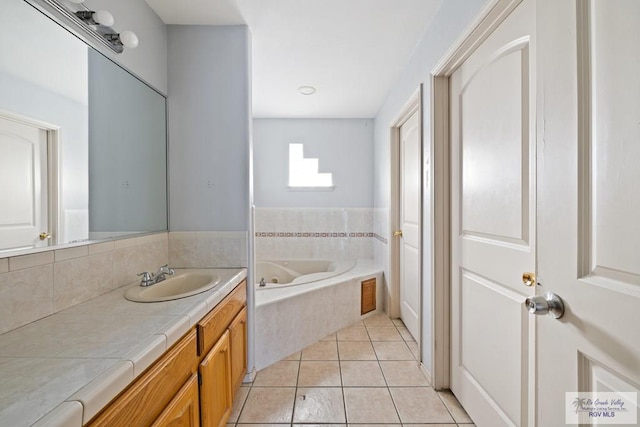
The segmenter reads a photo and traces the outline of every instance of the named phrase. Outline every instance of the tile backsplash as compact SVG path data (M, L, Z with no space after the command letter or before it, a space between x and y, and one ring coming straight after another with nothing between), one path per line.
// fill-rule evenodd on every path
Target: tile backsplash
M169 232L169 264L175 268L233 268L248 267L247 239L248 235L246 231L209 231L205 232Z
M159 233L145 236L92 244L0 259L0 334L9 331L137 280L137 273L144 271L151 271L168 262L168 233Z

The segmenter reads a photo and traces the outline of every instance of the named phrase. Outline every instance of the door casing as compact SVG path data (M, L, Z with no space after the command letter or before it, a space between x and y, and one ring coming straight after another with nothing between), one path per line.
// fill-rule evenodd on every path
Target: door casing
M401 170L400 165L400 127L417 111L420 122L419 126L420 150L422 154L424 141L423 137L422 104L422 85L419 85L402 108L390 125L390 142L391 197L389 221L389 249L389 262L390 276L388 296L388 315L393 318L398 318L400 314L400 246L399 239L393 236L393 231L400 228L400 204L401 200L400 179ZM420 289L420 337L415 337L419 346L420 361L422 358L423 343L421 338L423 325L423 309L422 298L424 278L423 273L423 250L424 240L421 235L420 244L420 261L419 265ZM422 214L423 210L425 172L421 156L420 161L421 165L420 200L419 205L421 210L420 219L421 217L420 229L423 234L424 219Z
M432 243L432 330L433 342L431 343L433 354L431 370L433 387L437 390L448 389L450 385L451 369L450 361L451 327L450 315L451 297L451 204L450 150L449 79L456 70L523 0L491 0L431 71L431 129L430 148L433 166L430 171L429 179L433 182L431 197L432 214L431 219Z
M0 117L30 126L39 128L47 132L47 159L48 177L47 182L48 202L48 206L42 208L48 209L48 223L47 230L51 235L49 246L55 245L61 243L59 236L64 233L62 217L64 218L63 213L59 210L63 207L60 201L61 195L60 155L61 151L59 134L61 129L58 126L10 111L0 109Z

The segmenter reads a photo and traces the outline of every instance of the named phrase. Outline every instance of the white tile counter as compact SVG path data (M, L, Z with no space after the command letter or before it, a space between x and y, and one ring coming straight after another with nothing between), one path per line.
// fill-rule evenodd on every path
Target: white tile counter
M24 426L79 427L88 421L180 338L246 277L246 269L214 269L221 279L221 283L209 291L189 297L166 302L144 303L130 302L124 298L126 289L139 283L131 284L4 334L0 336L0 426L20 427Z

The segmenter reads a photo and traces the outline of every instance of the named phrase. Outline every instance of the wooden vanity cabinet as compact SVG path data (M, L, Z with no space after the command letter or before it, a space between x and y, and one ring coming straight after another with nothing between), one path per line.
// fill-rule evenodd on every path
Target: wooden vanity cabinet
M224 299L125 390L86 425L92 427L224 427L232 411L233 397L247 370L247 340L246 281L243 281Z
M152 425L152 427L200 427L200 413L199 409L200 405L198 381L198 375L194 374L187 382Z
M201 419L203 427L220 427L225 425L232 411L233 397L246 372L246 281L243 281L236 289L198 323L198 348L201 361L199 368L200 376Z
M233 394L231 382L231 364L229 340L229 332L226 330L222 336L204 358L200 364L199 369L201 381L201 415L202 425L208 427L221 427L225 425L232 411L233 398Z
M171 403L184 385L196 372L198 359L196 352L196 332L192 329L147 370L128 388L90 422L89 427L117 427L150 426Z

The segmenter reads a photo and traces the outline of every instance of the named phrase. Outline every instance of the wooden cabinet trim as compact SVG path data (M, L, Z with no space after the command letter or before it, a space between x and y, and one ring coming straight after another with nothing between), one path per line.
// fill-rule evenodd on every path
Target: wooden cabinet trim
M247 309L244 307L229 326L230 342L231 367L232 389L234 394L241 385L247 370Z
M128 388L87 425L93 427L103 426L112 427L148 426L159 416L190 376L196 372L198 359L196 333L195 328L190 331L149 368Z
M209 313L197 324L198 336L198 355L201 357L209 351L227 329L229 325L235 317L245 305L246 301L246 280L243 281Z

